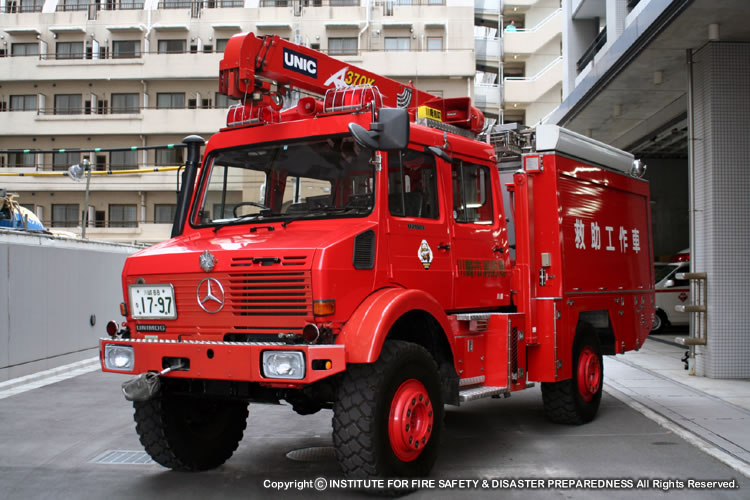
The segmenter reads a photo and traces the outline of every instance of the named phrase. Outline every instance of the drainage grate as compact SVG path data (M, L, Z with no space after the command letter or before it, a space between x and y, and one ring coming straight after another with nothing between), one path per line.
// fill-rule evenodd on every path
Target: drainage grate
M145 451L110 450L108 450L95 458L90 462L100 464L127 465L149 465L155 463Z
M313 447L295 450L288 452L285 456L291 460L301 462L320 462L332 460L335 460L335 452L333 447L330 446L326 447Z

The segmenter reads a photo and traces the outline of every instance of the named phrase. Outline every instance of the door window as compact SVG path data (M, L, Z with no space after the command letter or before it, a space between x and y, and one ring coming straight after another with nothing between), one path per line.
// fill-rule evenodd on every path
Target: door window
M390 214L397 217L412 217L434 219L439 219L439 206L437 188L437 174L434 156L420 152L409 150L398 152L393 152L388 155L388 193L388 204Z

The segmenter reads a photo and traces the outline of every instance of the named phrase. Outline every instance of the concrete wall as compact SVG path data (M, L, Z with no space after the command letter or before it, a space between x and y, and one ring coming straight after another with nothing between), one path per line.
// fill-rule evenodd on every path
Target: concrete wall
M112 319L121 320L119 305L122 300L120 275L126 257L138 249L132 246L40 236L5 231L0 233L0 381L21 376L88 358L98 355L97 339L105 335L105 324ZM91 318L95 316L95 325L91 325Z

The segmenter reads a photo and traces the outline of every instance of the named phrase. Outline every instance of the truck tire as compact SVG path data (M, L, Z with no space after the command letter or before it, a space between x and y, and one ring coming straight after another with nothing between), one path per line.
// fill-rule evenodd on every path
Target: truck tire
M154 461L167 468L183 471L200 471L216 468L230 458L242 439L248 415L248 402L171 395L162 390L156 397L144 402L134 402L136 429L142 445Z
M547 382L542 384L542 391L544 410L548 419L556 423L579 425L593 420L598 410L601 399L603 380L603 366L602 351L599 339L595 332L586 326L578 329L573 348L573 375L571 379L553 383Z
M444 409L439 375L435 361L423 347L409 342L391 340L385 342L379 359L373 364L352 365L343 376L334 407L333 438L337 459L346 477L355 479L427 476L436 460L443 424Z

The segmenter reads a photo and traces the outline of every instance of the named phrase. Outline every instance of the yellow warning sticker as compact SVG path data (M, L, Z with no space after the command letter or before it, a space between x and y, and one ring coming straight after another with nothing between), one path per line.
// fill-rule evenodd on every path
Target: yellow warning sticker
M438 121L442 121L442 114L440 110L436 109L426 106L419 106L418 109L418 118L426 118Z

